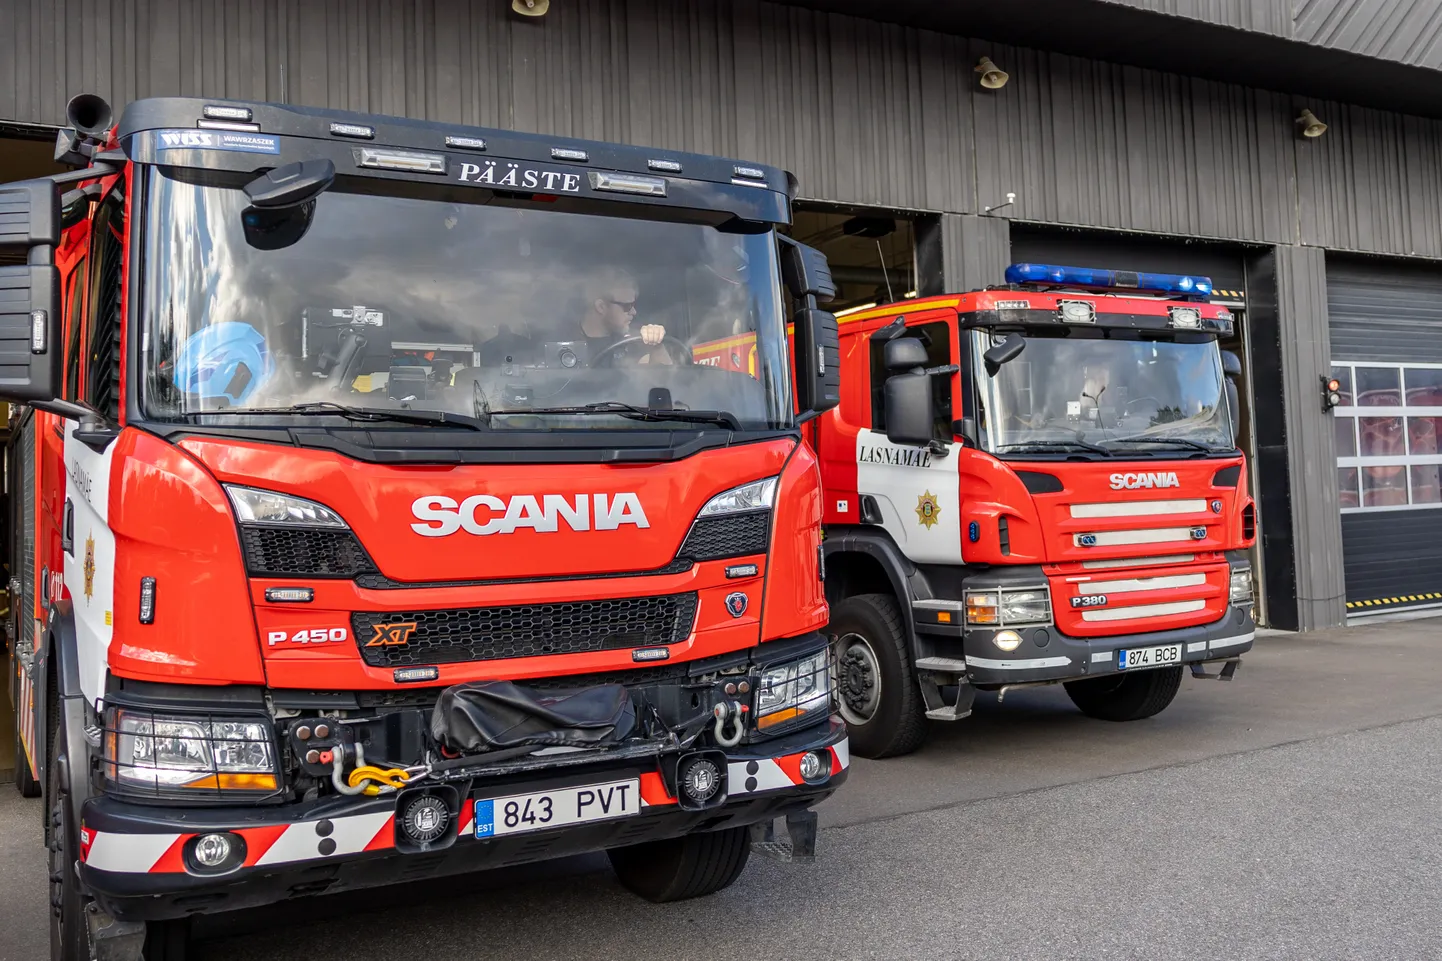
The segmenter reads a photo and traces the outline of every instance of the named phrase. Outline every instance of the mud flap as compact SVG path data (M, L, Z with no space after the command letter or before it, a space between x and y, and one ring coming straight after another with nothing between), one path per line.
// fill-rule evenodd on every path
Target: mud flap
M1233 679L1241 663L1241 658L1233 658L1226 661L1219 672L1214 674L1206 673L1203 662L1193 662L1189 665L1193 679L1213 679L1223 681L1229 681Z
M86 920L91 961L142 961L142 954L145 945L146 927L143 922L128 922L118 921L98 908L96 904L92 902L86 905Z
M784 862L810 862L814 859L818 825L817 813L808 810L786 816L786 837L779 836L775 830L775 819L750 825L750 840L753 853Z

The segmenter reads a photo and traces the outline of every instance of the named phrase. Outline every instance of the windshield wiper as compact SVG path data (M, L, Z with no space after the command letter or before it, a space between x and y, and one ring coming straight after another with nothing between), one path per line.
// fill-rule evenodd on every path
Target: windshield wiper
M1206 445L1199 442L1184 438L1172 437L1128 437L1130 438L1107 439L1107 443L1118 444L1171 444L1209 453L1215 453L1227 450L1227 448Z
M1007 445L997 448L997 453L1014 452L1019 453L1048 450L1083 450L1107 456L1111 456L1113 452L1097 445L1078 440L1071 441L1033 441L1017 444Z
M717 425L733 431L740 431L742 426L738 418L728 411L710 410L695 410L672 408L650 408L618 402L598 402L584 405L494 410L492 415L568 415L614 414L634 419L653 422L674 421Z
M268 414L334 414L356 421L406 423L445 426L459 426L480 431L489 429L489 422L485 419L445 411L364 407L359 407L323 401L304 403L288 407L250 408L225 408L208 411L193 411L192 414L227 414L231 415Z

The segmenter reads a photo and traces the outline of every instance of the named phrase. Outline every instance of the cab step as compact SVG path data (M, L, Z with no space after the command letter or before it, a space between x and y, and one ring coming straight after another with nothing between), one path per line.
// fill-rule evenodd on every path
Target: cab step
M952 721L963 719L971 714L975 692L965 677L966 666L963 660L941 657L927 657L916 660L915 665L928 719ZM943 685L939 682L949 676L955 676L956 698L952 703L948 703L941 689Z
M1193 679L1213 679L1221 681L1229 681L1233 679L1241 663L1240 657L1226 660L1220 671L1214 674L1206 672L1204 662L1193 662L1189 665Z

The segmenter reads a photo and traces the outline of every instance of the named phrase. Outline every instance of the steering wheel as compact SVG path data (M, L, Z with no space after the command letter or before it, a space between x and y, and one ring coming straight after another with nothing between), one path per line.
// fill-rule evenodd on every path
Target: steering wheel
M643 343L643 339L638 334L624 338L599 351L590 361L590 366L599 366L605 361L604 366L613 367L615 356L628 346L637 343ZM690 349L678 339L670 335L665 335L659 343L676 349L669 350L677 366L687 366L695 364Z

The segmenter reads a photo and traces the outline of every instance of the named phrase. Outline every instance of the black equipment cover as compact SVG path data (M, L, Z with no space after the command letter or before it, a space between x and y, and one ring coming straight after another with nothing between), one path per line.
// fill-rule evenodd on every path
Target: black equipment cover
M628 737L637 724L630 694L624 686L613 683L561 695L543 695L507 681L485 681L451 686L442 692L433 711L430 730L437 741L454 752L475 753L527 745L591 747L616 744Z

